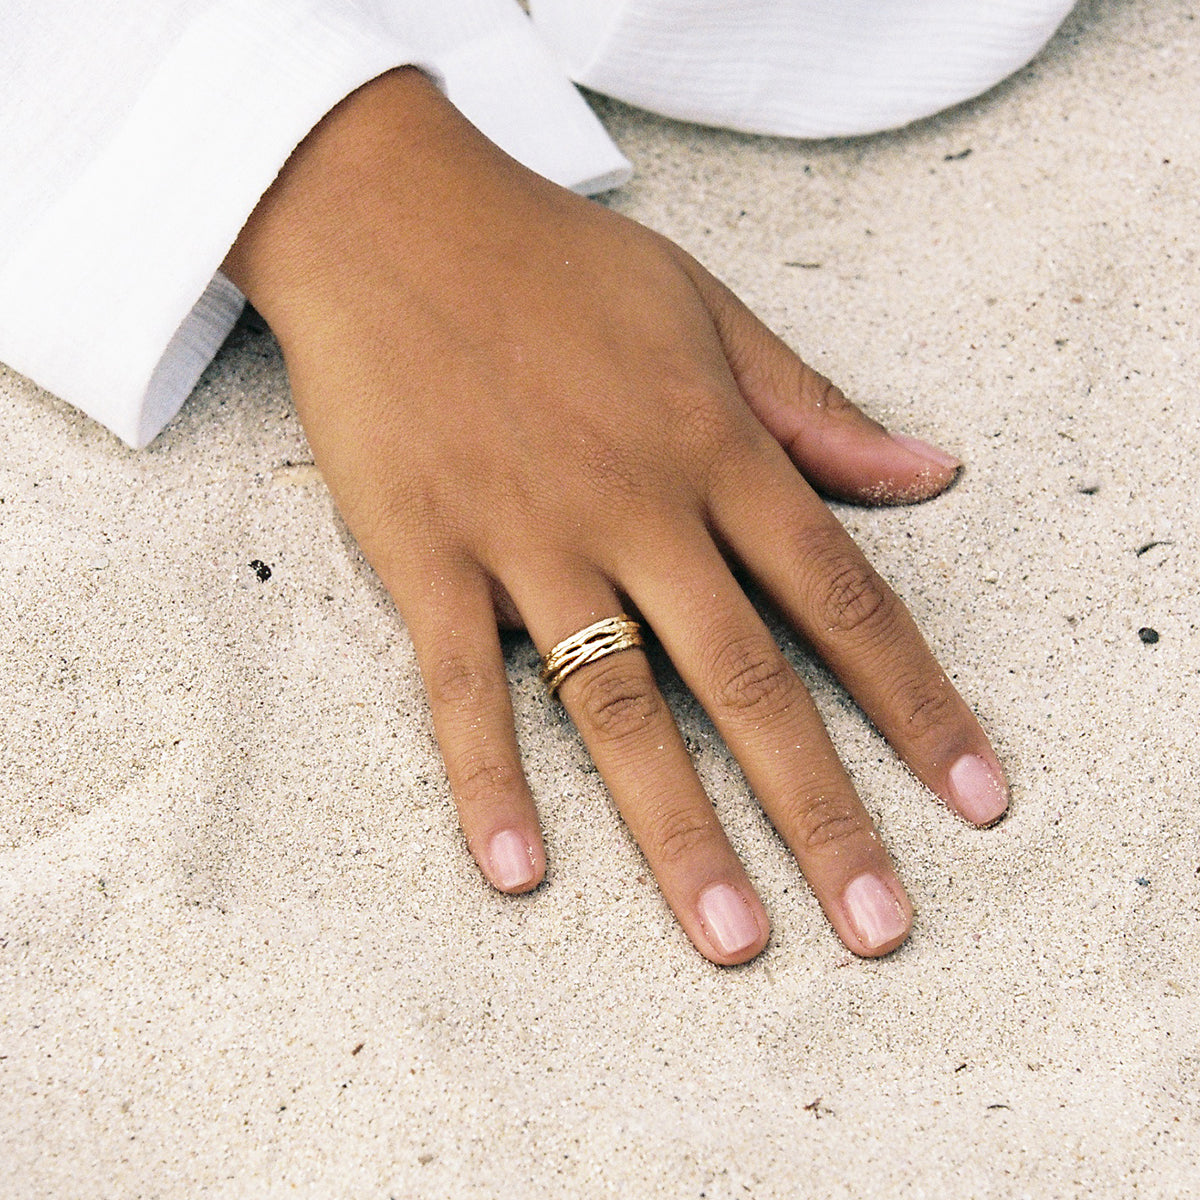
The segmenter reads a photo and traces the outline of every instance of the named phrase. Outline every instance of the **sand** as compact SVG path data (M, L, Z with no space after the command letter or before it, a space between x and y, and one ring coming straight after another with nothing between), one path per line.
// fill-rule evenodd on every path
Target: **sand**
M701 959L674 924L569 725L542 694L530 645L514 639L508 657L521 739L546 831L551 873L537 893L516 901L489 891L459 837L405 630L334 513L289 403L280 357L268 333L241 326L178 419L148 451L135 452L23 379L0 370L0 669L5 696L0 767L0 1197L189 1197L1075 1197L1179 1196L1200 1190L1200 842L1195 831L1200 652L1197 562L1200 15L1191 0L1085 2L1035 64L981 100L888 137L804 145L691 128L597 102L640 174L611 204L676 238L722 275L804 354L892 427L945 443L969 464L952 492L918 509L837 511L904 599L996 741L1015 785L1011 817L992 831L973 831L924 793L848 699L782 628L779 636L812 689L919 908L912 940L890 959L864 963L843 950L694 700L665 680L704 780L774 919L770 948L748 967L722 971Z

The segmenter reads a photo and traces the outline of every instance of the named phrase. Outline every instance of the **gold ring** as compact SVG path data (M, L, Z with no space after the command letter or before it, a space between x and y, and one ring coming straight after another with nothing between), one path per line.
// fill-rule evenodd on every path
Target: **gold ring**
M597 621L556 644L542 659L540 677L553 697L565 679L577 669L620 651L641 647L643 643L639 624L623 613L617 616Z

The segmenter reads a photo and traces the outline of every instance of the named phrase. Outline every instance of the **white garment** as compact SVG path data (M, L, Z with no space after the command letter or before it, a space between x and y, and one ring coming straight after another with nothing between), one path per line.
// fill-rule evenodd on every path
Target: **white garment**
M630 103L672 117L753 132L807 138L862 134L898 127L981 93L1026 64L1041 49L1075 3L1070 0L616 0L530 0L535 21L575 82Z
M656 0L533 0L532 22L512 0L4 0L0 16L6 75L0 82L0 360L93 416L134 447L147 444L174 415L234 324L244 299L217 269L256 203L295 146L330 108L351 91L391 67L411 63L427 70L482 132L528 166L561 184L589 193L627 179L629 168L568 79L672 116L754 131L809 137L859 133L900 125L985 90L1034 56L1070 8L1071 0Z

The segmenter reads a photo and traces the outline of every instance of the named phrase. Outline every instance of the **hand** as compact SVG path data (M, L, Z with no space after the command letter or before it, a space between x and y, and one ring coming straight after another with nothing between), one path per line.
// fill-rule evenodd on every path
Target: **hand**
M463 831L482 870L501 891L524 892L540 883L546 866L536 813L519 759L496 617L523 622L542 653L584 626L627 609L640 614L713 720L844 943L859 955L884 955L906 938L913 910L807 693L730 571L725 556L738 560L828 663L919 778L967 819L985 825L1003 814L1008 796L1000 766L979 725L937 664L900 601L871 568L813 489L862 501L903 502L936 494L955 476L956 461L924 444L891 437L800 361L695 261L662 237L522 169L474 130L416 70L399 70L372 82L335 109L298 149L243 231L225 266L276 332L314 455L351 530L398 605L413 638ZM769 921L702 788L642 651L627 649L571 674L559 693L681 924L700 952L721 965L747 961L766 945Z

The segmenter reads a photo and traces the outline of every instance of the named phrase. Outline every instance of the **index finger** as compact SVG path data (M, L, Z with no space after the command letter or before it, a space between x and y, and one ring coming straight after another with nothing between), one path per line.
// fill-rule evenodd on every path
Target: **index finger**
M775 443L763 434L741 450L731 449L710 493L710 517L723 538L779 608L812 645L922 782L970 822L985 826L998 820L1008 808L1008 789L1000 763L976 718L937 662L903 603L873 568L831 512L805 482Z

